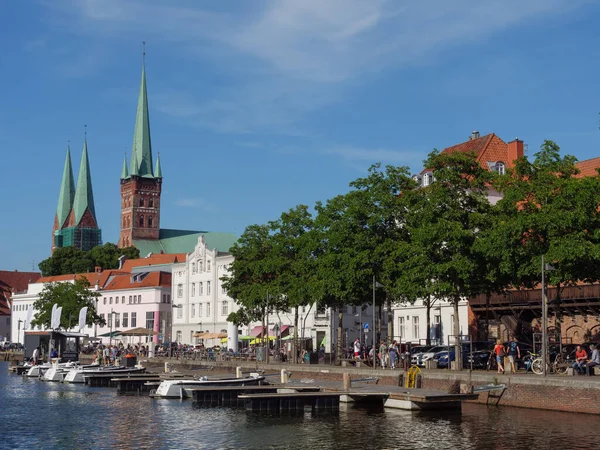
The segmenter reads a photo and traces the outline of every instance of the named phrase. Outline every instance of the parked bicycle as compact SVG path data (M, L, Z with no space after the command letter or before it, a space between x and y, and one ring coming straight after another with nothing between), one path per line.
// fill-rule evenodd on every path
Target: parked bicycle
M530 370L534 373L540 375L544 374L544 363L542 355L531 352L528 352L528 355L524 359L524 363L526 371ZM559 353L555 356L553 361L549 363L546 363L546 373L566 374L569 367L569 363L565 357L565 356Z

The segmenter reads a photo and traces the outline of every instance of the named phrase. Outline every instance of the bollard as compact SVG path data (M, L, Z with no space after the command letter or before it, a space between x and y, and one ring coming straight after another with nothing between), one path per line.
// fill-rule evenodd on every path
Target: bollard
M286 369L282 369L281 372L281 380L280 378L281 384L287 384L288 382L288 374Z
M403 387L404 385L404 374L400 373L398 377L398 386Z
M422 377L419 373L416 378L416 388L421 389L422 387Z
M350 390L351 386L351 377L349 373L345 372L343 374L343 389L347 391Z
M243 377L242 372L242 368L240 367L236 367L236 378L241 378Z

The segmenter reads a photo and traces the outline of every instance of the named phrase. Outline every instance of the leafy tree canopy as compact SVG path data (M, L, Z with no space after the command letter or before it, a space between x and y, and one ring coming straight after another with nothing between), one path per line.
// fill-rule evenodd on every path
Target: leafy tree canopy
M115 244L107 243L102 246L97 246L86 252L73 247L68 247L58 248L54 251L53 255L39 263L39 268L43 276L49 276L93 272L96 266L100 266L104 269L116 269L119 265L119 257L124 255L129 259L135 259L139 258L139 251L136 247L118 248Z
M51 322L51 314L54 303L63 308L61 316L60 327L64 329L69 328L69 318L71 318L71 326L76 326L81 308L87 306L88 310L86 318L86 324L90 325L95 324L104 325L105 322L97 313L94 300L100 296L100 292L94 292L89 290L89 281L82 276L73 283L69 282L62 282L47 284L40 294L39 298L33 305L36 313L31 323L34 327L38 325L44 328L50 328Z

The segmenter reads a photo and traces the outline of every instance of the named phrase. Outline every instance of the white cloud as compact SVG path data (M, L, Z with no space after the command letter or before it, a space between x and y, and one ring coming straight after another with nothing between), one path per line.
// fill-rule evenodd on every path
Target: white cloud
M505 0L501 2L474 2L470 0L424 0L416 2L389 0L271 0L225 3L232 11L223 11L222 4L187 0L127 0L45 0L50 7L59 8L62 25L96 37L131 36L147 36L148 41L177 42L172 51L183 51L190 60L196 58L200 63L198 70L203 70L208 60L233 77L229 84L208 94L209 98L194 98L193 88L158 103L162 112L226 133L251 133L256 132L299 133L296 125L304 116L326 105L336 102L347 89L368 79L370 75L388 68L435 62L438 56L453 46L481 41L498 32L526 21L543 19L544 14L557 14L584 4L587 0Z

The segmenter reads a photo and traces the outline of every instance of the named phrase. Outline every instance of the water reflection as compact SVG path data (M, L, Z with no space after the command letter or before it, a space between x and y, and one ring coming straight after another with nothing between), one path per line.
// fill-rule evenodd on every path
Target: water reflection
M44 383L7 374L7 364L0 364L0 429L3 448L84 449L132 448L147 449L247 448L252 449L279 448L300 448L313 450L324 448L352 448L519 449L560 447L571 448L599 448L595 431L600 421L597 416L472 405L465 405L462 413L426 412L413 413L395 410L367 410L354 407L342 407L339 413L314 414L309 410L294 414L256 414L229 407L194 408L191 401L152 400L147 397L119 396L111 389L92 389L85 386Z

